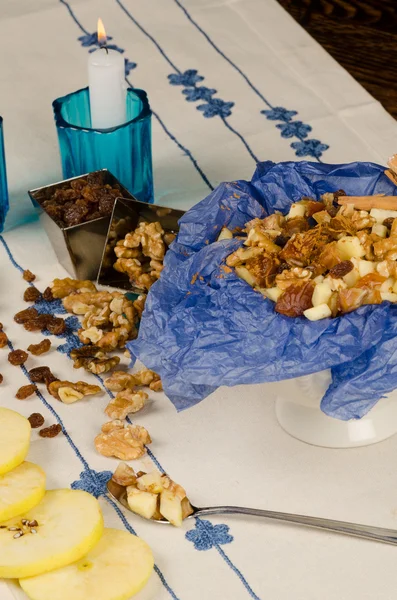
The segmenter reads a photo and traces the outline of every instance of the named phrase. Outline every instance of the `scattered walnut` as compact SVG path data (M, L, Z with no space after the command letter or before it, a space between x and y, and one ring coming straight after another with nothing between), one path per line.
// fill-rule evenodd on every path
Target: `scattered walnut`
M135 473L134 469L125 463L121 462L117 467L112 477L112 480L119 485L126 487L136 484L137 477Z
M23 297L24 301L29 302L36 302L41 296L41 294L39 290L33 286L29 286L25 291Z
M55 398L65 403L70 404L88 395L94 395L101 392L101 388L95 385L91 385L85 382L79 381L75 383L67 381L58 381L51 382L48 386L49 393Z
M33 319L37 318L39 315L38 311L34 308L30 307L15 314L14 319L16 323L22 324Z
M36 275L34 275L31 271L27 270L26 269L23 273L23 279L28 282L32 282L36 279Z
M49 351L51 347L51 341L47 338L38 343L39 344L33 344L29 345L27 350L32 354L38 356L36 355L41 355Z
M32 395L37 391L37 387L33 384L28 384L30 385L26 385L19 388L16 394L16 398L20 400L24 400Z
M134 374L123 371L115 371L111 376L105 380L105 385L112 391L120 392L126 389L131 389L137 386L150 386L151 382L156 382L160 380L160 378L155 372L148 369L142 369L142 370Z
M0 331L0 348L6 347L8 343L8 339L6 333L2 331Z
M46 383L54 381L56 379L50 370L48 366L43 366L34 368L29 371L29 375L32 382L37 383Z
M124 429L124 424L122 421L118 420L113 420L102 425L101 429L102 433L108 433L114 430L119 429Z
M100 374L105 373L109 371L119 364L121 357L115 356L113 357L109 357L102 359L95 358L88 361L88 363L84 365L85 369L95 374Z
M15 366L19 366L25 363L28 357L28 355L25 351L18 349L11 351L8 355L8 360L11 364Z
M79 293L92 292L96 292L97 290L96 286L92 282L88 280L75 280L71 278L65 278L63 279L55 279L52 284L51 288L52 296L55 298L61 299L72 294Z
M102 432L94 440L95 446L98 452L104 456L115 457L124 460L131 460L136 459L144 455L146 451L145 444L151 443L151 439L146 429L137 425L129 425L125 427L121 427L117 426L109 430L109 423L102 427Z
M39 431L39 435L44 438L52 438L57 436L62 430L62 428L60 424L55 424L51 426L50 426Z
M149 395L142 391L134 391L126 389L126 390L119 392L109 403L105 410L105 414L112 419L118 419L122 420L126 418L128 414L137 412L144 407Z
M312 278L312 272L307 269L299 267L295 267L289 270L284 270L279 274L276 275L275 282L276 286L283 290L287 289L290 285L294 284L298 284L303 281L307 281Z
M163 390L162 382L159 376L158 377L157 375L158 379L152 381L149 385L149 387L152 391L159 392Z
M45 420L43 416L39 413L32 413L28 418L29 421L32 428L36 428L40 427L44 424Z

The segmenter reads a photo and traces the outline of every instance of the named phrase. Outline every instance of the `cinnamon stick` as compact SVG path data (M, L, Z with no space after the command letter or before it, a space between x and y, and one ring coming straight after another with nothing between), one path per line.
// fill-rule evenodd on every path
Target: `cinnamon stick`
M388 196L381 194L376 195L368 196L340 196L338 199L338 205L354 204L355 209L362 210L370 210L373 208L388 210L397 210L397 196Z

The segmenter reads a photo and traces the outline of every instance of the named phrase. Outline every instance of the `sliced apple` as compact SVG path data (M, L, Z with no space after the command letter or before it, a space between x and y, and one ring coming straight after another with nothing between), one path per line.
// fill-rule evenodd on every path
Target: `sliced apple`
M30 443L31 429L29 421L17 412L4 408L0 408L0 475L12 470L23 462L28 452Z
M20 585L31 600L127 600L140 591L148 581L154 565L153 555L149 546L141 539L124 531L113 529L105 529L103 536L97 545L84 557L73 564L42 575L20 580Z
M158 471L153 471L153 472L145 474L138 478L136 484L139 490L140 490L156 494L160 494L163 488L161 476Z
M224 227L221 231L218 237L217 241L219 241L233 239L233 233L228 228Z
M397 211L373 208L370 211L370 216L372 216L379 223L383 224L384 220L388 218L397 218Z
M380 223L376 223L372 228L371 233L375 234L382 238L386 238L388 231L387 227Z
M166 520L167 519L173 526L181 526L183 518L182 504L182 500L170 490L165 489L161 492L160 499L160 512Z
M371 261L361 259L357 261L358 263L358 270L361 278L375 271L375 263Z
M365 255L365 251L363 247L360 242L359 238L355 236L342 236L337 242L337 250L339 255L342 260L349 260L352 258L360 258Z
M45 494L46 476L43 470L38 466L29 462L23 462L22 464L5 474L0 476L0 522L10 519L22 513L31 509L41 501Z
M332 295L332 291L331 287L328 282L321 282L316 285L312 297L312 303L314 307L322 304L326 304Z
M127 487L127 498L128 504L132 511L141 516L145 518L150 519L155 515L157 507L157 494L152 493L140 490L134 487Z
M291 204L290 210L287 216L286 217L287 220L290 219L297 217L304 217L306 212L306 208L305 204L296 203L292 203L294 204Z
M327 304L320 304L308 309L303 312L304 316L311 321L315 321L323 319L331 316L332 312Z
M35 576L67 565L82 558L99 540L103 532L103 519L98 501L85 491L64 489L48 491L41 502L29 511L0 524L0 577L9 578L19 578ZM22 536L17 535L21 532L14 528L18 528L23 532ZM25 521L34 526L24 526Z
M246 281L250 286L255 287L257 282L253 275L250 272L247 268L241 265L235 267L235 270L238 276L242 279Z

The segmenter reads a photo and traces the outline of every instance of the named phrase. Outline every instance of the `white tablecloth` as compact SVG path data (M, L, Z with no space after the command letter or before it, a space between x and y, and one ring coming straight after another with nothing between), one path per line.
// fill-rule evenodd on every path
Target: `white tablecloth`
M27 203L25 190L61 179L56 137L51 110L52 99L86 85L86 61L97 17L101 16L113 40L128 60L129 81L148 92L153 110L153 152L157 203L188 208L222 180L251 177L256 159L293 160L300 157L331 162L372 160L383 163L396 149L397 123L272 0L211 1L207 0L75 0L70 2L54 0L2 0L0 10L1 69L1 112L4 117L10 198L15 210ZM46 468L49 488L76 485L99 495L108 526L132 528L153 547L157 568L140 600L258 599L297 600L390 600L395 582L395 548L303 529L235 517L218 517L185 523L181 529L159 526L117 511L102 494L106 471L113 471L118 461L99 456L92 443L105 419L108 394L69 406L54 401L46 392L23 402L14 399L16 388L27 383L25 371L7 364L7 350L0 350L0 371L5 377L0 389L0 403L24 414L43 413L48 424L61 421L67 434L45 441L34 432L29 458ZM160 466L186 487L195 504L201 505L224 503L256 506L392 527L397 527L394 463L397 447L397 438L366 448L344 451L313 448L291 438L280 429L274 415L271 385L221 389L193 409L178 415L163 394L152 394L152 403L134 419L148 429L153 439L151 454L139 464L145 471ZM16 311L26 307L21 297L26 286L18 267L29 268L38 275L37 285L42 291L53 278L64 274L39 223L34 223L5 233L0 250L0 319L14 347L23 349L43 336L26 332L12 320ZM40 359L30 357L26 367L48 364L56 375L75 380L77 375L66 356L55 349L68 340L52 338L54 350ZM17 586L0 584L0 599L24 598Z

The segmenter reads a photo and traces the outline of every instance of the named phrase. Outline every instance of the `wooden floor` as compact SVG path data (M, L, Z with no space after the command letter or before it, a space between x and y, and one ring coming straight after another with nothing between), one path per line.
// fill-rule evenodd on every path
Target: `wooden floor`
M365 88L378 100L383 104L387 111L397 118L397 0L278 0L283 7Z

